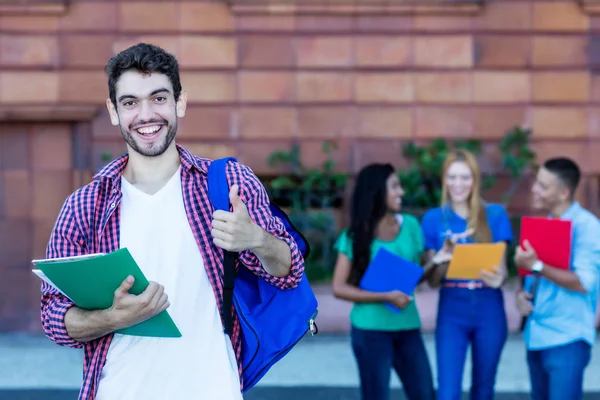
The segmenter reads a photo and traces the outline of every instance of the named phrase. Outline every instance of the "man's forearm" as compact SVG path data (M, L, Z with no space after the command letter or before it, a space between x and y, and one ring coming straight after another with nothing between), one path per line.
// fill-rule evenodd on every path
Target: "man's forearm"
M74 340L81 342L86 342L97 339L108 334L113 332L114 328L107 310L101 310L91 311L85 310L75 307L71 307L65 315L64 319L65 327L69 336Z
M253 252L260 261L265 271L271 275L278 277L284 277L290 274L291 266L291 251L286 242L272 235L261 228L259 228L258 235L260 235L258 245L250 250Z
M582 293L587 293L587 290L583 286L577 275L573 271L560 269L549 265L545 264L540 274L547 279L560 286L569 290Z

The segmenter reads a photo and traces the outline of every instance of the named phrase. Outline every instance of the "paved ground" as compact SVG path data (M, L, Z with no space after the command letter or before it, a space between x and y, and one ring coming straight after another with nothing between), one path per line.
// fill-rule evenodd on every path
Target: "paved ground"
M265 388L261 387L254 390L243 398L246 400L304 400L308 399L315 400L361 400L357 389L346 388L299 387L293 388ZM17 391L4 391L0 390L0 398L4 400L73 400L77 398L77 391L59 390ZM530 400L529 394L524 393L501 393L495 396L495 400ZM391 399L396 400L407 400L401 390L396 389L392 391ZM600 400L600 393L589 393L585 395L583 400ZM462 399L467 400L468 396L465 393Z
M274 367L254 389L246 396L246 400L271 400L277 399L296 400L309 398L315 400L358 400L358 378L347 335L318 335L305 338L290 354ZM64 400L75 399L81 378L81 351L56 346L41 336L5 335L0 337L0 400ZM523 345L520 335L512 335L505 348L499 370L497 388L499 400L515 400L528 398L529 385ZM594 351L592 362L586 373L585 388L588 393L586 400L600 400L600 340ZM435 365L432 335L425 334L426 344L433 365ZM403 400L397 378L393 375L391 384L397 394L392 399ZM468 391L470 366L468 361L464 378L464 390Z

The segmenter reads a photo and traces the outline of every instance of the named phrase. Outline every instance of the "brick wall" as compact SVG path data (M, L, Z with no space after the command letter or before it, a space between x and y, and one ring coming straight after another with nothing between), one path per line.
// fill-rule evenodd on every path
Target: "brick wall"
M600 162L594 155L600 147L595 139L600 133L599 110L595 105L600 95L599 79L592 72L600 62L599 18L585 13L577 1L488 0L477 13L459 12L442 16L422 12L412 16L400 13L384 16L361 14L349 15L332 7L326 15L317 16L276 13L255 15L233 12L224 1L187 1L159 2L74 0L62 13L0 15L0 66L0 104L48 104L100 106L101 113L93 122L94 168L101 164L103 151L121 152L121 139L105 115L106 79L101 69L110 55L140 40L159 44L177 55L181 63L183 84L190 94L189 113L181 123L180 140L209 157L233 153L262 173L269 172L264 159L274 148L287 148L292 140L300 140L306 163L313 164L320 160L318 148L324 137L338 140L341 150L337 157L341 168L355 171L369 161L387 159L402 165L399 152L403 140L426 140L440 136L451 138L476 136L488 142L489 154L495 154L494 141L514 124L530 125L534 130L536 150L542 158L562 152L579 160L586 173L598 173Z
M284 12L285 8L273 6L253 14L230 8L226 2L75 0L64 6L60 0L42 7L34 0L0 6L0 121L6 122L1 128L0 239L22 247L0 262L1 275L19 265L26 268L30 256L39 253L59 206L59 198L103 163L103 154L119 154L124 148L119 132L110 125L104 106L107 90L103 68L110 55L141 40L157 44L176 54L181 64L183 85L189 92L189 111L180 124L179 141L196 152L209 157L233 154L262 174L271 173L265 159L272 150L288 148L295 140L301 144L303 160L310 166L322 161L319 149L323 138L335 139L341 147L336 156L340 168L354 172L367 162L386 159L401 167L400 147L407 140L425 141L436 137L459 138L474 136L484 140L487 159L497 159L496 141L511 125L520 124L533 127L535 148L541 159L561 153L578 159L586 175L579 199L597 210L600 138L600 80L595 72L600 65L600 20L589 1L585 11L579 1L490 0L481 6L446 5L447 10L426 11L436 0L422 0L415 6L387 6L388 16L371 12L349 13L350 2L321 8L319 16ZM14 307L0 307L0 327L14 326ZM6 143L18 142L22 157L12 161ZM36 315L36 293L19 304ZM525 185L514 203L515 208L528 202ZM408 7L424 7L409 15ZM20 329L37 323L18 323ZM57 177L73 178L66 184Z

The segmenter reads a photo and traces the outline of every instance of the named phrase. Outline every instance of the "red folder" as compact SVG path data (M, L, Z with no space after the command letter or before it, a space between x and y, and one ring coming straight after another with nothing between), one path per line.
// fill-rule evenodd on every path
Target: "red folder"
M546 264L561 269L569 269L571 259L572 225L571 221L567 220L554 219L535 217L523 217L521 221L520 238L520 246L524 248L523 242L527 239L537 254L539 259ZM518 273L522 276L532 274L529 271L519 268Z

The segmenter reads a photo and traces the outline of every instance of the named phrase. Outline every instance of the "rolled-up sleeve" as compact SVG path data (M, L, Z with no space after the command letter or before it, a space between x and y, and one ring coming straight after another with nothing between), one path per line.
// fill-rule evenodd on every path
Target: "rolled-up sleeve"
M49 284L42 282L41 290L42 294L41 299L41 322L45 334L50 340L59 345L76 348L81 348L84 344L74 340L68 335L64 321L65 314L74 304L71 300L64 296ZM85 241L81 234L72 211L71 197L65 201L52 231L46 252L46 258L52 258L67 257L85 254Z
M264 187L258 178L249 167L234 163L228 163L228 172L230 184L238 184L240 188L240 197L246 206L251 219L264 230L287 244L291 254L291 269L289 274L284 277L273 276L266 271L257 256L252 252L248 250L240 252L239 259L249 270L273 285L282 289L296 288L302 279L305 265L304 258L292 236L287 232L282 221L271 213L269 197Z
M594 223L587 223L580 231L576 233L575 240L575 246L573 246L573 256L572 269L579 279L581 284L587 292L592 292L596 289L600 275L599 267L600 259L600 241L597 239L600 238L600 225L594 221Z

